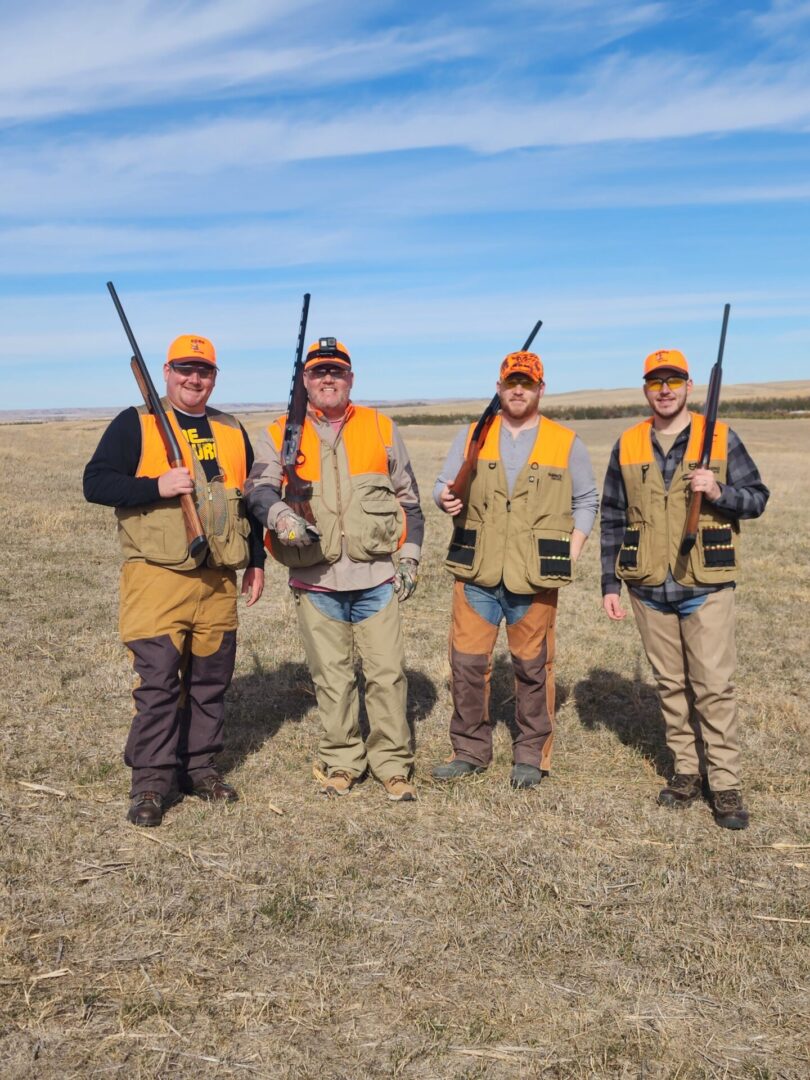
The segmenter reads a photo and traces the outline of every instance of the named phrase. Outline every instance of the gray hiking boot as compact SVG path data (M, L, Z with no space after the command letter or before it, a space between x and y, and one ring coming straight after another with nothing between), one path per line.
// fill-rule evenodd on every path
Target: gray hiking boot
M680 774L676 773L666 786L659 793L657 801L659 805L669 808L684 807L690 804L702 794L702 776L695 774Z
M449 762L434 767L431 772L432 778L440 780L451 780L460 778L483 772L485 767L478 765L456 758L455 758Z
M734 830L741 830L747 828L749 823L749 814L743 803L740 789L731 789L713 793L713 810L717 825L724 828Z
M540 769L534 766L523 763L513 765L510 775L510 784L513 789L528 789L536 786L540 784L542 778L542 774Z

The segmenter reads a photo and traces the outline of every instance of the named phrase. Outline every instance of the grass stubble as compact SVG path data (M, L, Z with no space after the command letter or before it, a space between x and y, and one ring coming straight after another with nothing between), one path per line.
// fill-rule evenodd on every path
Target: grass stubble
M744 529L744 566L738 606L739 692L751 829L737 836L715 828L706 805L673 814L654 805L667 759L651 679L633 623L609 626L598 604L598 541L588 544L575 584L561 593L557 677L560 703L553 774L533 793L508 790L511 678L503 635L497 647L492 712L497 725L495 762L486 774L454 787L431 783L430 765L447 754L449 577L440 565L449 527L429 498L453 428L411 427L406 430L429 521L420 588L404 610L420 802L391 806L373 780L338 802L317 798L310 771L319 725L282 569L270 566L265 597L254 611L242 608L237 672L229 700L226 766L243 799L234 807L211 807L189 799L169 813L159 831L136 830L124 821L128 777L120 756L130 717L131 670L117 638L118 554L111 511L83 503L79 477L104 425L89 421L0 428L4 536L0 565L4 636L0 738L0 938L0 1073L12 1077L715 1077L806 1077L810 1072L808 757L806 614L810 600L810 510L807 479L810 421L737 422L773 493L767 515ZM601 481L610 446L627 420L579 422Z

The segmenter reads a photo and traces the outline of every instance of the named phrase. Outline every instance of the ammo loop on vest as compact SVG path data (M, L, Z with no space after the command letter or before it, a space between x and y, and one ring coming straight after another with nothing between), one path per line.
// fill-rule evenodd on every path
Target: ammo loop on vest
M734 567L736 563L735 551L732 539L732 531L730 527L704 527L702 531L702 537L704 557L704 562L707 567Z
M475 556L475 549L477 530L456 526L453 531L447 557L454 562L466 566L471 566Z
M619 557L619 564L621 567L634 568L638 566L638 549L640 537L640 529L625 529Z
M540 573L544 576L571 576L570 538L559 539L541 538L538 541L538 549L540 560Z

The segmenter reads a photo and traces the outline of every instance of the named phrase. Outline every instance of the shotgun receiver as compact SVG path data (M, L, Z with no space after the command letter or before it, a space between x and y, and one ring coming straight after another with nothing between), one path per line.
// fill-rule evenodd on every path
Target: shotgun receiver
M302 479L297 470L302 463L300 449L308 402L308 398L303 379L304 362L303 357L310 299L310 293L304 293L303 302L281 455L285 486L284 500L291 509L308 523L307 531L314 540L320 538L310 504L312 493L312 484Z
M731 305L725 304L717 360L711 370L706 402L704 409L705 422L699 467L705 469L709 467L719 404L722 376L722 363L727 329ZM689 508L680 547L681 556L688 556L696 541L699 517L701 511L703 496L703 492L692 492L690 496Z
M164 407L153 383L138 345L112 282L107 282L108 289L132 349L131 367L147 408L154 417L165 449L170 468L185 467L180 447ZM180 507L182 511L190 556L195 559L203 555L209 544L196 506L190 494L179 495Z
M483 446L491 426L500 409L500 396L496 393L479 418L468 445L465 459L454 480L448 486L450 493L463 502L466 502L472 477L476 469L480 451ZM531 345L542 325L542 320L538 320L522 347L520 351L527 351Z

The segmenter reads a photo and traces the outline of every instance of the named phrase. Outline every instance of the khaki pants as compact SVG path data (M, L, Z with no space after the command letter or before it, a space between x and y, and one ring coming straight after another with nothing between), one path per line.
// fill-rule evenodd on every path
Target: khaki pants
M645 650L653 669L665 723L667 744L674 757L675 773L708 775L710 789L714 792L740 788L740 757L736 705L733 682L736 664L734 590L726 587L713 593L690 615L680 619L675 613L661 613L647 606L631 592L630 599Z
M135 712L125 750L125 762L132 770L132 795L149 790L165 795L187 779L195 782L215 771L214 755L223 748L224 698L232 677L235 659L237 615L236 571L204 568L182 572L143 562L128 562L121 568L119 632L131 654L138 681L133 693Z
M298 618L308 664L314 684L322 728L318 751L319 757L329 771L342 770L359 777L368 767L380 782L396 776L409 776L413 766L411 736L406 717L407 680L404 671L405 658L398 603L395 596L380 610L366 619L354 623L329 617L317 608L305 591L296 591ZM367 742L363 741L359 725L359 698L355 668L355 653L361 658L365 681L365 701L370 730Z

